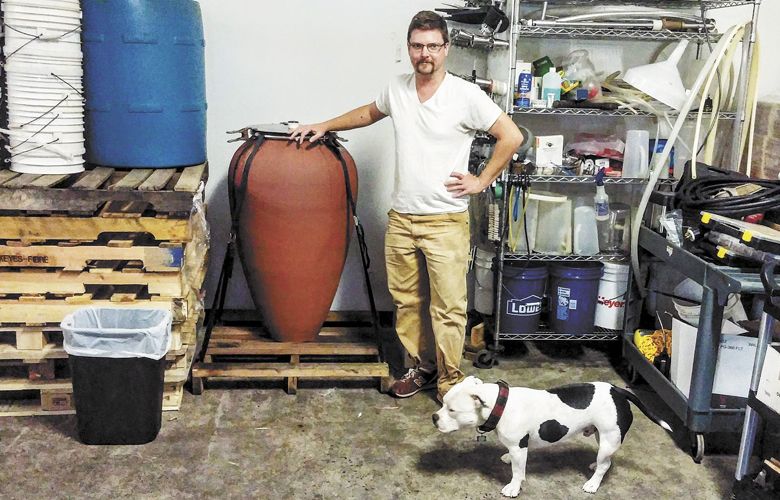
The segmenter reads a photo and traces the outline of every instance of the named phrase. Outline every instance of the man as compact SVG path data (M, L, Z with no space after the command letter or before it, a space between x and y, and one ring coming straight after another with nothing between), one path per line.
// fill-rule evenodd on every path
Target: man
M396 331L415 366L391 386L391 393L398 397L409 397L438 383L438 400L464 376L459 367L464 344L467 302L466 278L470 249L468 195L484 192L499 175L523 140L522 134L514 123L478 86L447 73L445 67L449 44L447 22L435 12L421 11L413 17L407 32L408 53L415 73L399 76L392 80L375 101L325 122L300 126L292 132L291 139L302 142L309 133L312 143L327 132L365 127L391 115L394 124L396 148L395 183L385 243L388 284L396 309ZM486 130L497 139L493 155L479 177L468 173L470 145L477 130Z

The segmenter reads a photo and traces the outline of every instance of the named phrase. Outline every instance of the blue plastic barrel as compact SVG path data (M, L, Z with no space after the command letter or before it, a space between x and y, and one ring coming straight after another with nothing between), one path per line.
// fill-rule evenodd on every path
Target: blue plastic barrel
M102 165L120 167L172 167L198 164L206 161L206 113L203 29L199 4L192 0L83 0L84 81L86 102L86 137L87 161Z
M603 271L603 264L598 262L586 262L574 264L559 264L551 266L550 273L550 302L549 313L550 325L555 332L561 334L584 334L593 332L599 284Z
M544 263L532 262L507 262L503 269L503 283L501 313L501 333L526 334L537 333L548 271Z

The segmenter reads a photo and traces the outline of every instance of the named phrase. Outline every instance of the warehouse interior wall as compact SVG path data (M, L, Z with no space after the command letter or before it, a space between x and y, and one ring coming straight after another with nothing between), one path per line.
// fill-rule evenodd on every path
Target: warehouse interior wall
M442 7L445 3L416 0L289 0L282 2L261 2L254 0L200 0L206 41L206 82L208 106L208 136L209 180L207 188L208 215L211 226L211 265L209 271L207 305L211 303L229 232L229 214L226 179L229 161L239 144L226 142L232 135L225 133L249 125L295 120L304 123L324 120L372 101L392 76L411 71L404 40L409 20L417 11ZM364 226L371 259L370 273L379 310L392 310L392 302L387 291L383 249L384 232L393 181L394 147L391 121L386 119L368 128L339 133L348 141L344 144L355 160L359 174L358 213ZM780 99L780 66L769 56L771 47L780 46L780 30L773 29L769 22L780 18L780 2L764 1L761 8L759 31L765 54L760 65L759 94L763 99ZM354 237L332 310L368 310L359 252ZM458 74L469 74L473 68L482 76L485 70L483 58L467 51L451 50L447 69ZM241 268L237 265L228 294L226 308L253 308ZM748 7L713 12L720 30L751 15Z

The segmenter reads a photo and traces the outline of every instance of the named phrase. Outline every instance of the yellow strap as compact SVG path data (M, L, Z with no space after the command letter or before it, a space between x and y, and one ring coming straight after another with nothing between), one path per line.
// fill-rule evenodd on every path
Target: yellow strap
M727 252L727 250L723 247L718 246L717 249L717 257L721 259L722 259L726 256Z
M752 232L748 230L745 230L742 235L742 240L746 242L750 242L752 239Z
M711 218L711 214L707 212L702 212L701 217L701 221L702 223L707 224L710 222Z

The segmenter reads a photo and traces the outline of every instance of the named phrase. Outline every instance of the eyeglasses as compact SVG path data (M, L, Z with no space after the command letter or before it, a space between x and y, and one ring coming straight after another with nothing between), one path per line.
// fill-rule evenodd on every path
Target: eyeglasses
M443 47L447 45L447 43L437 44L439 43L420 44L422 43L409 43L408 46L413 50L417 52L421 52L426 47L429 53L438 53Z

